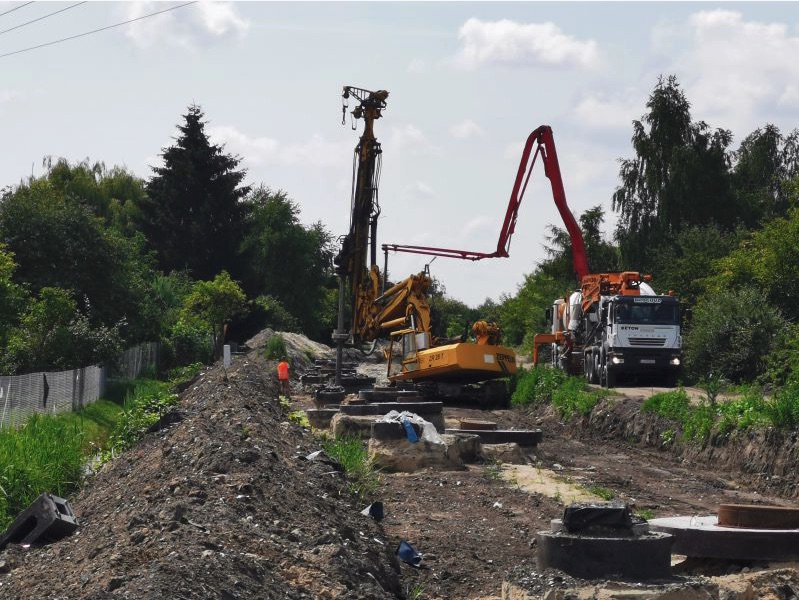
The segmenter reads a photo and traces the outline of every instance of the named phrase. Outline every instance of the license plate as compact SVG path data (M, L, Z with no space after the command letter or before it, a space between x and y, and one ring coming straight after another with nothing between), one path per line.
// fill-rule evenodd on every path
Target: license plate
M655 364L656 362L656 360L652 359L641 359L640 362L642 364Z

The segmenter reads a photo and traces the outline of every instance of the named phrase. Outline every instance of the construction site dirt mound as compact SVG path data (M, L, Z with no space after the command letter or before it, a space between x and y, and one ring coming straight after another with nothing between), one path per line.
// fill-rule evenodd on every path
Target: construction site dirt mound
M400 591L399 569L392 545L379 523L359 513L337 463L304 458L320 447L312 433L289 421L287 409L279 404L273 362L265 361L259 340L254 340L248 355L236 356L227 374L219 365L207 371L181 395L180 422L165 430L147 435L135 448L106 464L71 503L81 525L77 533L56 543L39 548L10 545L0 556L0 597L5 599L146 598L192 599L307 598L397 598Z
M620 500L647 517L714 514L720 503L794 505L795 435L770 431L717 436L704 445L680 444L675 424L641 411L641 397L616 396L600 403L588 416L563 420L550 405L489 411L445 405L443 416L447 428L466 420L494 421L499 429L543 429L543 439L536 447L523 449L521 464L503 464L489 459L450 470L424 469L411 473L384 474L373 499L383 501L385 515L381 523L361 515L336 464L306 458L320 446L318 437L288 420L289 410L278 402L274 362L263 359L267 332L248 342L249 353L235 356L227 375L219 365L207 371L181 395L180 422L146 437L138 446L105 466L71 502L82 526L74 536L38 549L10 545L0 556L0 599L198 598L416 598L422 600L570 598L706 598L786 600L799 588L795 564L696 560L685 574L703 580L695 593L685 587L650 590L634 582L622 591L614 581L587 582L537 567L536 532L545 531L572 501ZM334 352L286 335L288 353L311 361ZM394 552L400 539L410 543L423 559L417 567L397 560ZM313 397L293 382L292 410L313 407ZM688 567L673 556L676 569Z

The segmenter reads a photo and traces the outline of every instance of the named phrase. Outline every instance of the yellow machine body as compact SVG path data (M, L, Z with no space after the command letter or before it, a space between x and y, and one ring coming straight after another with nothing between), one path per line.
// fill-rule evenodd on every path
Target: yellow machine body
M505 346L463 342L432 347L427 347L429 336L411 329L392 332L389 353L388 378L393 381L434 381L438 380L463 383L473 383L510 376L517 371L515 351Z

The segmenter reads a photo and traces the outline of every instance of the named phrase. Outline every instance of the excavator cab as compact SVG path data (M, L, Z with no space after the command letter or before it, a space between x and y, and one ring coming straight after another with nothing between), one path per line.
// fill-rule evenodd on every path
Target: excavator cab
M390 379L401 374L418 370L419 366L418 356L417 352L429 348L430 344L430 337L428 333L420 333L413 329L404 329L390 333L390 344L388 352L388 376Z

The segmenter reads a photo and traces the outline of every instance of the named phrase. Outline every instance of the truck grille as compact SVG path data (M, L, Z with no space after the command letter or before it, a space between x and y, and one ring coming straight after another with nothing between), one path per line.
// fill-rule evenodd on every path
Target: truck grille
M664 346L666 342L666 338L629 338L629 342L630 346L641 347L660 347Z

